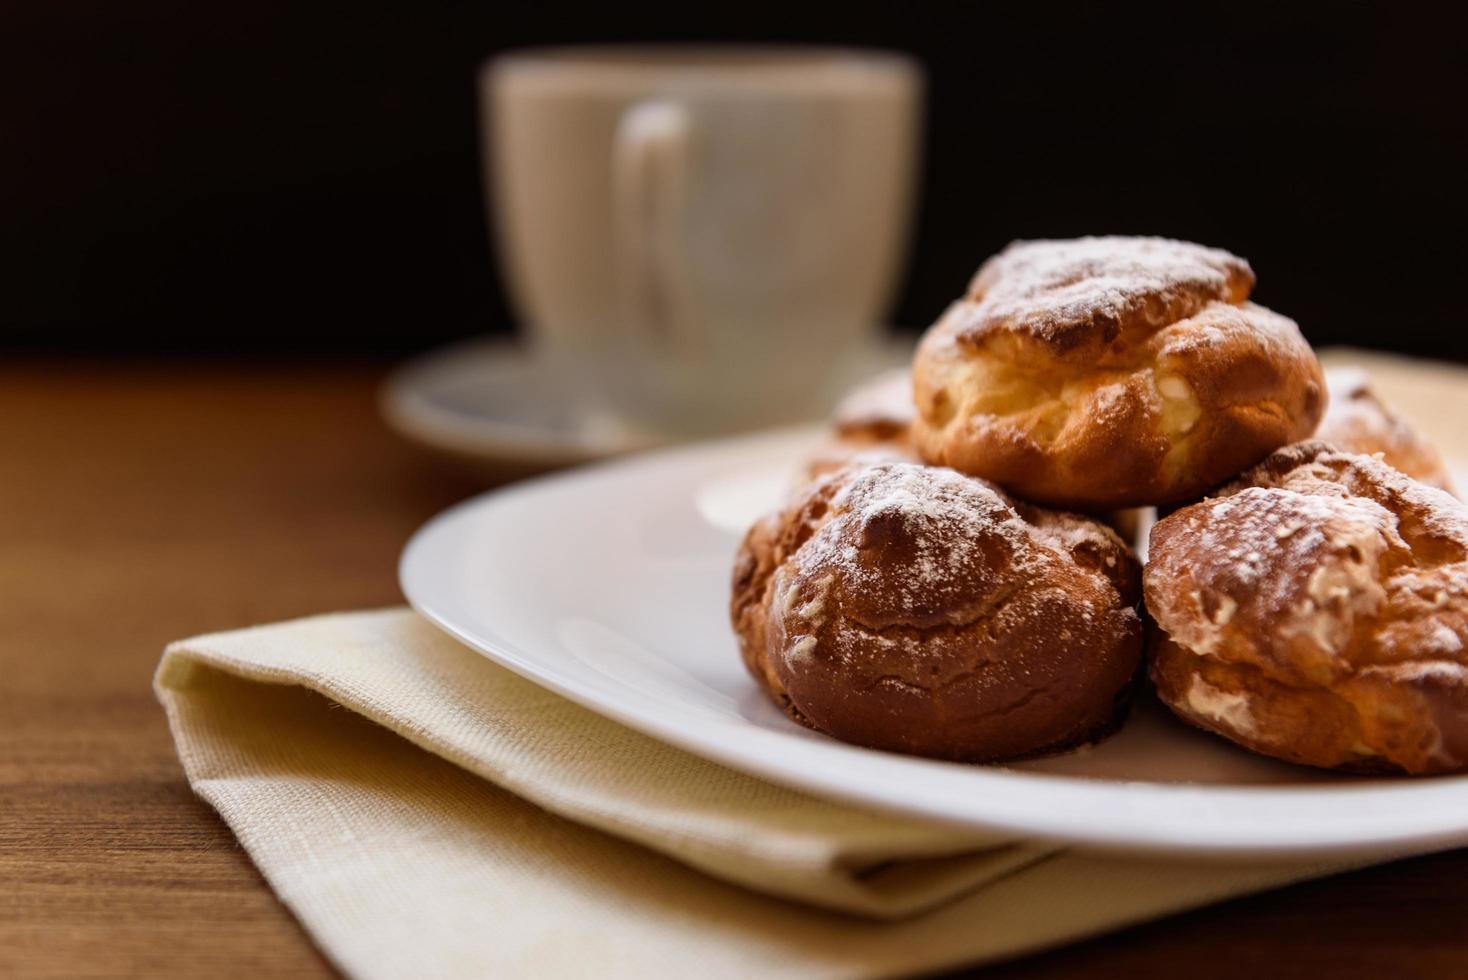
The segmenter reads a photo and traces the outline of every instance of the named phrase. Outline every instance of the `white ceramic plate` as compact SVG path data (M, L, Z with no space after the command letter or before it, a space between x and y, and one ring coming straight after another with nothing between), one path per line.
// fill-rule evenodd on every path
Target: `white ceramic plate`
M1153 703L1142 703L1122 732L1090 751L1003 768L950 764L861 749L800 729L766 701L743 671L726 616L732 552L750 519L776 501L813 434L779 434L674 450L532 481L470 500L428 523L409 544L399 569L402 587L413 607L462 641L523 676L635 729L732 767L820 795L1017 836L1128 850L1240 855L1370 852L1468 842L1468 777L1357 780L1271 762L1180 724Z
M751 515L773 502L808 437L787 434L662 453L535 481L470 500L424 526L402 556L401 581L408 598L423 615L502 665L621 723L732 767L821 795L1014 835L1136 851L1179 851L1253 855L1361 851L1468 843L1468 778L1350 780L1265 760L1175 722L1154 704L1144 703L1121 732L1091 751L1008 767L963 766L864 750L808 732L784 719L745 676L727 622L728 576L735 543Z

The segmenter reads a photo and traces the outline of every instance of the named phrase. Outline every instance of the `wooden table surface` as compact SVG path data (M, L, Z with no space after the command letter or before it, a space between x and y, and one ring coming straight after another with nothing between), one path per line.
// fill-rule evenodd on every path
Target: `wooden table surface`
M181 773L149 678L164 643L183 636L331 610L372 607L401 601L394 577L397 552L419 522L478 488L393 438L373 408L380 366L165 364L84 365L13 361L0 367L0 843L0 977L146 976L150 977L327 976L333 971L270 891L213 811L193 797ZM1468 850L1399 863L1228 903L1003 966L996 975L1013 978L1129 975L1355 977L1468 976Z

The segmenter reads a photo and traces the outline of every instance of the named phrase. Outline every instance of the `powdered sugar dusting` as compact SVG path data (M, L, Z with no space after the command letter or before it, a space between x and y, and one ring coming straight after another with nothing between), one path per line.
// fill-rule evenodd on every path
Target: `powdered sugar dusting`
M830 582L847 598L858 597L863 630L898 625L922 629L971 623L1012 599L1033 608L1050 601L1032 584L1063 567L1071 577L1101 576L1112 588L1090 587L1099 613L1136 601L1136 565L1122 541L1095 520L1018 504L992 485L945 468L903 463L888 463L846 473L830 502L830 517L792 558L799 574L781 578L792 594L775 598L793 626L799 620L799 630L819 628L815 620L842 615ZM1071 598L1072 613L1089 622L1091 611L1081 599Z
M1025 543L1025 524L996 489L948 469L900 463L875 467L861 472L832 499L833 509L841 513L803 548L799 561L808 574L826 568L836 569L848 589L887 593L904 606L941 601L971 575L996 572L1013 559Z
M1387 464L1425 483L1452 492L1452 481L1437 449L1388 408L1372 391L1369 376L1359 368L1335 368L1325 372L1330 395L1328 407L1315 436L1343 451L1370 455L1380 453Z
M1302 341L1298 326L1292 319L1250 302L1237 304L1211 303L1187 318L1168 325L1157 336L1161 343L1157 353L1159 362L1194 359L1226 351L1231 345L1258 351L1275 363L1286 363L1299 357Z
M1015 242L983 265L970 287L968 299L976 305L972 320L982 329L1001 326L1028 331L1051 341L1082 325L1101 323L1115 327L1134 320L1156 327L1196 313L1210 302L1239 302L1246 297L1254 279L1247 262L1227 252L1190 243L1160 238L1107 236L1058 241Z
M1112 529L1096 521L1060 512L1048 512L1044 516L1034 515L1033 531L1058 551L1071 554L1082 553L1094 556L1097 562L1106 567L1114 567L1126 550L1125 544Z
M1166 700L1201 724L1230 735L1242 730L1231 700L1199 685L1203 677L1268 708L1255 741L1280 744L1282 757L1328 767L1359 764L1363 759L1415 774L1468 768L1468 720L1461 701L1468 678L1468 508L1448 494L1417 483L1374 457L1340 453L1321 441L1285 446L1222 491L1220 497L1182 509L1154 526L1145 586L1148 609L1173 643L1161 645L1152 669ZM1316 710L1323 692L1342 713L1333 723ZM1209 658L1207 669L1188 662L1195 657ZM1300 741L1301 727L1321 723Z
M1174 638L1201 653L1216 653L1238 617L1254 623L1269 623L1268 637L1305 636L1323 652L1336 653L1351 638L1357 618L1375 614L1386 597L1377 579L1383 554L1392 547L1403 548L1394 514L1375 502L1362 498L1312 495L1281 488L1250 487L1223 499L1195 506L1185 515L1200 561L1182 557L1190 569L1168 568L1169 574L1187 573L1198 586L1187 595L1192 611L1178 617L1165 601L1156 603ZM1170 567L1178 562L1178 555L1164 553L1160 559Z
M1462 656L1468 634L1468 510L1447 494L1415 483L1374 458L1337 453L1320 443L1284 449L1216 498L1180 511L1160 524L1147 572L1149 609L1172 638L1200 654L1247 659L1285 657L1316 680L1352 671L1351 657ZM1304 661L1300 640L1319 653Z
M762 596L765 618L741 624L758 655L746 660L767 691L802 723L863 744L952 758L990 759L1067 746L1115 721L1116 695L1133 680L1141 655L1141 624L1136 611L1138 566L1118 539L1103 530L1093 534L1074 526L1090 519L1050 512L1014 501L995 486L942 467L890 463L840 471L811 485L780 514L772 535L752 535L773 568Z

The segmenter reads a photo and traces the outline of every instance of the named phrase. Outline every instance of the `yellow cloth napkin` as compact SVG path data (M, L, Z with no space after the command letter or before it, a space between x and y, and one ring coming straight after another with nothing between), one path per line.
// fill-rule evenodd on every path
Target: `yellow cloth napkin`
M223 816L271 885L334 963L362 978L624 976L888 976L997 959L1345 867L1342 862L1224 864L1097 856L955 830L832 803L748 777L645 737L536 687L457 643L405 609L326 616L182 641L167 648L155 679L189 782Z

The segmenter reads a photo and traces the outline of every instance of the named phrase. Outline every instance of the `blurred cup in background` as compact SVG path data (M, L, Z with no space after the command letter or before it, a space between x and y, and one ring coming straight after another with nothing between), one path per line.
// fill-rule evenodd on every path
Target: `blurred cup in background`
M616 47L532 50L495 59L480 74L482 127L492 221L510 297L538 354L551 360L592 408L670 435L702 434L799 419L823 408L836 386L869 365L906 251L921 122L922 74L914 62L897 54L842 49L735 47L700 48Z

